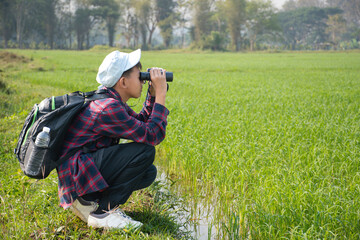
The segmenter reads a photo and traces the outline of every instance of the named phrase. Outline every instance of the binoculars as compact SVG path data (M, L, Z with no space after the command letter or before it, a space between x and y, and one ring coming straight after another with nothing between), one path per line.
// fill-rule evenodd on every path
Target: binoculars
M146 81L151 81L150 74L149 72L140 72L140 77L139 77L141 81L148 80ZM171 72L166 72L166 81L168 82L172 82L173 80L173 73Z

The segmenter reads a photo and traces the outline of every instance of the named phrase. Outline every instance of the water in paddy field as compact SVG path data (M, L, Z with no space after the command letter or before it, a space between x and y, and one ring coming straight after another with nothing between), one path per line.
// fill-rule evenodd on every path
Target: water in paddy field
M213 215L213 209L204 207L202 204L198 204L197 207L199 209L199 213L197 213L193 214L193 218L192 219L193 223L188 230L190 230L192 234L192 236L196 239L204 240L207 239L214 239L216 236L217 231L216 227L211 223L214 222Z
M178 197L177 202L175 214L176 216L177 222L183 226L181 230L186 232L190 232L192 237L195 239L203 240L214 239L218 239L218 230L215 224L214 225L215 220L214 216L215 208L216 204L210 204L206 203L200 199L192 198L188 196L184 198L180 196L182 196L181 186L178 184L174 184L170 179L164 172L159 169L157 180L163 184L161 191L168 191L177 196Z

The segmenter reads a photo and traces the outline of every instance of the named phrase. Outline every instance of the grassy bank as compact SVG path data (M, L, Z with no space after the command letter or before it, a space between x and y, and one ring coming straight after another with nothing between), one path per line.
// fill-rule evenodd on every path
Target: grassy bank
M170 111L167 138L158 148L157 163L165 168L182 198L190 202L207 202L215 207L213 224L221 228L221 236L225 238L279 239L284 238L300 239L329 238L360 239L360 153L360 54L356 52L332 53L257 53L253 54L142 52L142 64L145 68L155 66L162 67L174 72L174 81L171 85L166 104ZM8 58L1 66L1 138L3 143L1 148L1 227L4 232L19 238L35 233L61 236L100 237L105 238L114 234L89 229L70 213L60 210L56 194L56 174L46 181L36 182L23 176L12 153L22 122L31 106L45 97L77 90L89 91L98 87L95 78L97 69L107 52L95 51L78 52L68 51L14 51L27 58L11 62ZM163 220L157 225L148 224L148 228L135 236L147 238L183 238L169 215L161 216L168 211L158 210L164 205L158 204L145 192L135 197L131 209L135 208L139 219L143 221L144 212L148 211ZM138 110L141 106L142 100L130 102ZM131 234L117 232L117 234L131 238ZM149 190L151 196L157 193L155 188ZM169 228L173 225L172 231L160 230Z

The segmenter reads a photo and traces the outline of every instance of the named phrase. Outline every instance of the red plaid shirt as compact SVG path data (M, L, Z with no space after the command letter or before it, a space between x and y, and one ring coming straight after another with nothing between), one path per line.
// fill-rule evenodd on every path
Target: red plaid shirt
M118 142L119 138L129 139L136 142L145 143L153 146L159 144L165 137L165 133L167 122L168 109L162 105L154 102L155 98L149 95L146 100L143 108L139 114L133 111L127 104L122 102L119 94L113 88L108 88L110 98L92 101L87 107L83 109L75 119L69 129L64 143L63 156L73 149L78 148L90 143L89 150L95 151L101 148L108 147ZM84 152L80 150L57 168L59 181L58 190L60 201L60 206L66 209L71 206L72 202L78 197L92 192L101 191L108 187L107 183L103 178L96 166L90 154Z

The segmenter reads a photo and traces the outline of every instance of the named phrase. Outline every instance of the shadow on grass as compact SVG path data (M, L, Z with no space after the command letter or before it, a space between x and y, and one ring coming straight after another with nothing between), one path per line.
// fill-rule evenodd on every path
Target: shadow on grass
M134 211L132 212L124 211L135 220L142 222L143 226L139 229L130 230L114 229L96 229L88 226L77 217L73 215L67 217L67 222L64 226L54 229L54 233L51 237L61 238L74 237L78 239L114 239L114 237L119 237L129 239L193 239L190 233L182 229L182 226L177 223L174 220L172 216L164 216L164 213L160 213L146 210L144 211Z
M162 213L146 211L144 212L138 212L126 213L131 216L135 219L143 223L144 224L141 230L144 234L145 233L152 235L168 236L177 239L182 239L184 238L189 239L189 233L181 229L182 226L175 221L174 216L166 216Z

